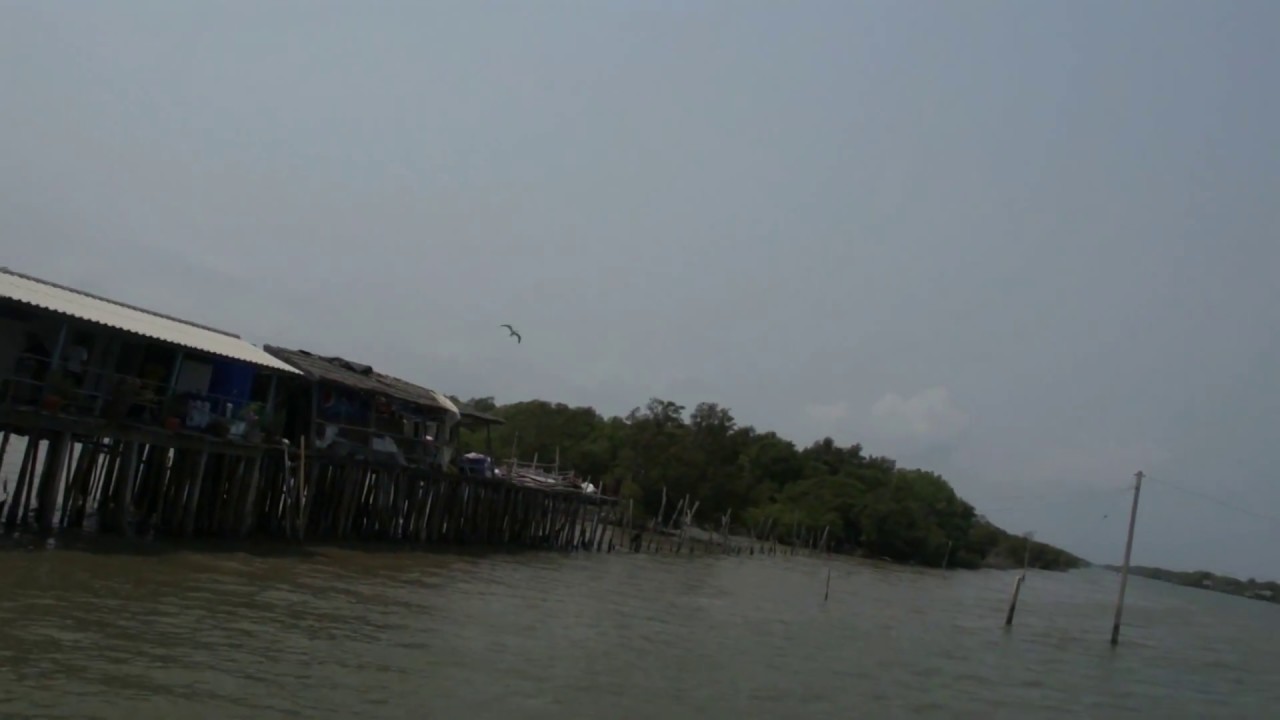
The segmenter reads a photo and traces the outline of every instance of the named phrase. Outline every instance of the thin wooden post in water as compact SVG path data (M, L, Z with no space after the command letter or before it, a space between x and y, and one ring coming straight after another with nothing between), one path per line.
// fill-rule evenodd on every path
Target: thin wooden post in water
M662 526L662 519L665 511L665 507L667 499L667 490L665 484L662 489L662 496L658 514L653 523L653 529L655 529Z
M72 512L78 498L84 476L87 471L87 464L90 458L90 443L83 444L79 452L75 452L73 442L67 465L67 476L58 526L64 529L68 527L72 517Z
M200 451L190 482L185 503L182 534L186 537L192 537L195 530L196 515L209 453L207 447Z
M26 488L29 466L34 462L33 455L36 449L36 442L28 435L24 444L23 456L19 470L17 483L7 501L5 524L6 530L11 530L21 521L22 503Z
M11 431L5 429L2 440L0 438L0 467L3 467L3 461L10 441Z
M597 540L597 533L599 525L602 508L598 503L595 507L588 542L591 551L598 552L599 548Z
M56 510L64 481L64 468L71 452L72 439L70 433L64 433L55 440L51 440L41 478L39 505L38 530L43 533L51 533L54 529Z
M100 529L104 526L105 504L109 499L110 480L118 455L116 442L100 436L98 440L98 455L90 480L89 491L77 511L77 526L83 527L90 510L90 503L94 503L95 521ZM105 525L109 527L109 521Z
M305 520L304 507L307 497L306 489L304 485L307 477L306 470L306 438L305 435L299 437L299 457L297 473L293 489L293 496L295 500L293 509L295 518L294 536L299 540L303 540L305 529Z
M118 468L122 458L122 447L119 441L112 439L107 453L107 457L102 469L97 494L96 517L99 530L107 530L112 528L112 520L109 514L115 494L114 489Z
M128 442L124 451L126 460L118 468L114 486L115 497L114 506L115 517L114 524L118 532L131 537L133 530L131 523L131 513L133 501L133 485L136 477L138 454L138 442Z
M41 438L37 435L33 434L28 436L28 443L32 448L31 460L26 470L26 476L19 517L19 524L25 526L31 515L31 503L37 490L35 486L38 475L40 456L40 446ZM50 449L46 443L46 456Z
M827 571L826 581L826 585L824 593L824 603L828 601L829 595L830 586L831 578L831 570L829 567Z
M1020 590L1025 579L1025 575L1020 574L1016 579L1005 621L1005 627L1011 626L1013 622Z
M59 522L59 528L77 527L76 518L79 507L88 493L92 474L92 465L96 460L96 452L97 442L95 438L82 444L78 453L74 453L75 458L74 463L68 462L69 479L62 504L61 518Z
M1110 640L1110 644L1114 646L1118 644L1124 600L1129 572L1131 555L1142 480L1145 476L1142 471L1138 471L1135 475L1134 491L1122 568L1120 585Z
M1008 627L1012 625L1021 588L1025 580L1028 567L1032 533L1026 533L1027 542L1024 554L1024 568L1016 580L1009 607L1006 615L1005 626Z
M664 525L664 527L667 531L673 529L684 507L687 500L687 495L686 498L680 500L675 509L671 518Z

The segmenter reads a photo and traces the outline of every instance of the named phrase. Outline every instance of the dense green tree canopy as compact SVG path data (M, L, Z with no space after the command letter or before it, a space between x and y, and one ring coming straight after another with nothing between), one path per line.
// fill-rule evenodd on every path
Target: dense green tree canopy
M513 447L521 459L551 460L559 450L562 465L602 486L605 492L631 500L640 518L658 514L664 493L671 498L691 498L699 503L695 522L713 526L728 512L736 530L775 537L784 542L826 535L836 550L931 566L978 567L983 565L1020 566L1028 549L1032 567L1067 570L1083 562L1063 550L1010 535L978 516L941 476L929 471L899 468L891 458L864 455L861 445L842 447L828 437L802 449L778 435L738 424L729 410L714 403L700 403L691 410L676 403L655 398L623 417L604 417L594 409L536 400L498 406L491 397L466 401L471 407L502 417L507 424L492 428L493 450L500 460L508 458ZM463 433L463 449L483 451L487 442L482 430Z

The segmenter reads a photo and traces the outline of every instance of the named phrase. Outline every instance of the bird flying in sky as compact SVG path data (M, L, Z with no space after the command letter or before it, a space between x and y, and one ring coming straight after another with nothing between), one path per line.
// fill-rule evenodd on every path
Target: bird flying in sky
M504 324L499 327L506 328L509 332L511 337L515 337L519 345L522 341L521 335L509 324Z

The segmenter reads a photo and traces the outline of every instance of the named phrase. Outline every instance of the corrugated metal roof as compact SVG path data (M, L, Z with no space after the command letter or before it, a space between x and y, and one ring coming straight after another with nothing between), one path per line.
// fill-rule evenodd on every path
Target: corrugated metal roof
M455 402L462 417L476 420L484 424L505 425L505 420L495 415L478 410L464 403Z
M97 296L16 272L0 267L0 297L85 321L221 357L241 361L258 366L292 374L298 373L296 369L236 335Z
M294 350L268 345L266 351L295 367L308 377L347 386L360 391L386 395L421 406L441 409L458 415L458 408L446 397L435 391L395 377L376 372L369 366L334 356L322 356L303 350Z

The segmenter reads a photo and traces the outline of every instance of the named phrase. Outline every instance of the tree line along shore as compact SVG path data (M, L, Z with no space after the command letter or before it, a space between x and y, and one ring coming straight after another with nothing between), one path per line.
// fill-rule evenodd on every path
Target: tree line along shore
M492 445L502 453L510 449L520 457L558 458L562 467L569 467L631 507L637 527L674 508L674 498L690 498L694 525L720 531L726 518L732 533L759 536L766 527L773 538L788 544L823 536L833 552L880 558L922 566L964 568L1028 566L1048 570L1070 570L1088 563L1065 550L1004 531L984 518L937 473L900 467L892 458L865 454L861 445L840 446L828 437L802 448L775 433L737 423L729 409L706 401L689 410L677 403L656 398L624 415L608 417L594 409L538 400L499 405L489 396L464 401L468 406L503 419L506 424L493 428ZM487 439L477 432L462 434L461 449L483 449Z

